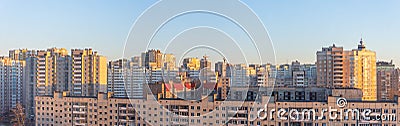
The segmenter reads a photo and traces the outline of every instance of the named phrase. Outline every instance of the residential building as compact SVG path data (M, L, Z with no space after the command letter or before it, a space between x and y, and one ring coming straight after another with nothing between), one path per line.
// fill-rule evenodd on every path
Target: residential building
M19 60L14 60L10 58L6 57L0 57L0 116L4 117L4 114L11 112L12 109L16 107L17 104L23 104L23 88L25 69L25 65L26 67L25 61Z
M186 73L185 77L186 76L188 78L195 79L193 78L198 78L200 73L200 60L197 58L185 58L183 61L183 65L181 66L181 70L179 70Z
M49 48L51 49L43 50L38 50L37 52L37 56L29 59L28 63L33 64L32 61L36 61L35 65L37 66L36 69L36 84L35 95L41 96L44 95L51 95L55 91L66 91L70 88L68 87L72 82L71 58L68 54L68 52L66 49L62 48Z
M331 46L326 48L322 48L322 50L317 52L317 60L316 64L317 68L317 86L324 87L350 87L350 78L349 71L348 67L349 67L348 59L349 58L345 55L349 53L345 51L344 52L343 47L337 47L334 43L333 46Z
M268 86L268 72L266 66L267 65L254 64L250 64L249 67L249 82L250 86Z
M22 87L22 94L23 98L22 104L25 109L26 117L29 119L33 120L34 118L34 99L37 81L37 60L36 55L37 57L37 51L33 50L23 49L16 49L14 50L9 50L9 59L14 60L25 61L25 72L23 76L24 80Z
M142 63L141 64L147 69L157 69L162 67L163 63L163 55L161 51L159 50L148 50L148 51L141 54L141 59Z
M231 68L232 76L229 78L231 78L231 82L230 86L232 87L237 86L249 86L250 80L249 72L249 67L245 64L233 64Z
M322 48L322 50L317 52L317 64L316 62L317 70L317 86L324 87L334 88L341 87L339 88L354 87L362 90L364 95L363 100L374 101L372 100L377 100L377 96L376 75L376 52L366 49L365 44L361 39L360 43L357 49L343 51L343 47L337 47L334 45L327 48Z
M346 126L359 125L388 125L392 126L397 124L397 118L400 114L397 112L400 108L398 100L386 101L373 101L366 103L361 100L362 95L357 90L349 89L331 90L332 93L322 100L296 100L278 99L273 96L263 95L263 92L250 90L250 91L239 90L244 88L233 89L234 92L230 94L226 100L209 100L193 101L176 98L154 98L153 93L141 99L114 98L111 93L106 94L101 93L96 97L85 97L67 96L62 93L54 93L54 96L38 96L35 98L36 102L36 125L97 125L101 126L120 125L166 125L264 125L285 126L283 125L304 126L315 126L342 125ZM356 114L344 114L333 120L328 112L323 111L329 108L341 110L345 113L348 110L357 110L361 112L367 109L371 110L373 115L368 119ZM283 109L288 113L292 110L295 109L301 112L305 110L314 110L313 114L317 119L310 118L308 120L306 115L299 114L305 118L294 119L283 119L278 117L289 117L288 114L281 115L275 114ZM337 101L348 96L352 96L355 98L350 98L344 106L338 106ZM386 120L376 121L375 114L384 114L387 116ZM244 92L249 92L245 100L241 97ZM265 119L261 119L263 114L267 114Z
M293 79L292 81L291 65L287 64L283 64L278 66L276 71L275 86L280 87L286 87L292 85Z
M13 60L24 60L29 57L34 56L36 56L36 52L35 50L21 49L16 49L14 50L9 50L9 58Z
M89 48L90 49L72 49L71 53L72 61L72 77L73 79L72 84L70 89L70 93L75 96L93 96L97 95L97 92L106 92L107 90L107 61L106 57L100 55L95 51Z
M226 59L222 59L224 60L216 63L215 62L215 67L214 69L215 71L218 75L218 77L227 77L227 67L229 66L227 62L226 63Z
M377 99L380 100L393 100L398 94L399 74L399 70L395 68L395 66L392 62L388 62L380 61L376 63L377 75L376 74L377 80Z
M354 87L362 90L363 92L363 100L365 100L372 101L377 100L376 69L376 54L374 51L368 50L366 49L365 44L361 39L359 46L358 44L358 49L355 49L351 52L353 52L354 57L351 58L351 63L354 64L354 70L353 68L354 74Z
M125 59L121 59L114 61L110 61L108 64L108 85L107 83L108 88L108 92L113 92L115 97L126 97L128 96L126 95L131 93L131 88L132 88L130 84L131 84L132 76L132 68L131 63L129 60Z
M163 68L165 71L172 70L177 70L175 60L176 62L176 59L174 55L172 54L163 54L163 64L164 64Z

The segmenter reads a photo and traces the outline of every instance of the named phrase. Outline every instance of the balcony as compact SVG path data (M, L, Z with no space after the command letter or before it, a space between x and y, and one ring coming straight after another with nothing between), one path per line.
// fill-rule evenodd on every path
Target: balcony
M86 118L82 117L74 117L74 120L86 120Z
M77 91L72 92L75 94L81 94L83 92Z
M75 83L72 85L77 86L81 86L83 85L79 83Z
M43 86L39 86L36 88L41 89L45 89L47 87Z
M86 114L86 112L84 111L73 111L73 114Z
M247 120L247 118L243 117L230 117L227 119L232 120Z
M341 74L335 74L333 75L334 79L336 77L343 77L343 75Z
M188 112L188 109L181 109L177 110L180 112Z
M44 94L46 92L44 91L37 91L38 94Z
M80 105L73 105L73 108L86 108L86 106Z
M79 126L85 126L87 124L83 123L79 123L75 122L74 125Z
M128 108L124 107L119 107L119 110L126 110Z

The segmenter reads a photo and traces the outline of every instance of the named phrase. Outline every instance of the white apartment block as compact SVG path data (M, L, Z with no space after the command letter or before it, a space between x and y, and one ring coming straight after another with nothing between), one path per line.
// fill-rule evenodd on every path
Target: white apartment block
M4 57L0 57L0 115L2 115L6 113L11 111L11 109L15 108L17 104L22 104L23 99L22 92L23 94L23 89L24 77L23 77L25 70L25 61L15 60L13 60L9 58Z

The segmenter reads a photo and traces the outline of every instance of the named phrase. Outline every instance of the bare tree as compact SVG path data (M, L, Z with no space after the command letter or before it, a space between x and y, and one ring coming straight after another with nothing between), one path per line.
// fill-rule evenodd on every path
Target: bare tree
M14 119L13 117L12 122L15 124L13 125L20 126L25 126L25 117L26 119L23 106L21 104L17 104L16 106L17 107L13 109L12 112L14 116Z

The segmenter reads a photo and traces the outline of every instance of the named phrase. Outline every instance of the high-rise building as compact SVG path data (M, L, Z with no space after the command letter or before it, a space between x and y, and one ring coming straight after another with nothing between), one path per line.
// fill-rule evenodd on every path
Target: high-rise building
M140 56L135 56L131 58L132 67L133 66L142 67L142 61Z
M9 50L9 57L12 61L13 60L25 61L25 72L23 76L24 77L24 81L22 87L22 94L23 98L22 104L25 109L25 114L27 118L32 120L34 116L34 109L35 111L34 104L35 106L34 97L36 93L35 92L37 81L37 60L36 55L37 57L37 51L33 50L23 49L17 49L15 50Z
M200 60L197 58L186 58L183 60L183 64L181 68L182 70L180 71L186 72L186 77L189 78L198 78L199 76L200 64Z
M301 69L301 67L300 62L296 61L294 62L292 62L291 70L292 78L292 82L293 86L299 86L297 87L301 86L300 87L308 85L306 83L305 75L305 71Z
M358 44L358 49L355 49L351 52L353 52L354 57L351 58L351 63L354 64L354 87L362 90L363 94L363 100L367 100L369 101L373 100L377 100L377 95L376 74L376 54L374 51L368 50L366 49L365 44L361 39L359 46Z
M25 61L18 60L14 60L6 57L0 57L0 116L4 117L3 114L10 112L11 109L15 108L17 104L22 104L23 98L22 93L23 95L23 89L25 66Z
M245 64L234 64L231 69L232 74L231 78L231 82L230 86L232 87L237 86L249 86L250 81L249 74L250 74L249 71L249 67Z
M277 67L276 73L276 77L275 81L276 85L274 86L283 87L287 86L292 85L292 80L291 65L287 64L281 64L283 65L279 65L279 67Z
M265 66L267 71L268 77L268 86L275 86L276 82L277 70L275 65L270 64L266 64Z
M162 64L163 62L162 57L163 59L163 55L160 50L148 50L148 51L141 54L141 58L142 64L146 69L157 69L161 68L163 64Z
M72 59L72 72L73 84L71 88L71 94L77 96L93 96L97 95L98 92L106 92L107 90L107 61L106 57L100 55L95 51L91 49L72 49L71 53Z
M316 67L314 64L300 64L300 62L296 61L294 62L292 62L291 69L292 82L293 86L302 87L315 87L317 78Z
M35 107L35 103L34 98L36 94L37 75L38 74L37 69L37 59L36 54L35 56L31 56L25 59L26 64L25 71L26 71L24 77L25 79L23 87L23 97L24 101L23 102L25 109L26 116L33 121L35 112L34 113Z
M50 48L52 49L44 50L40 50L37 52L36 61L37 66L36 69L36 92L35 90L36 95L40 96L47 95L51 95L55 91L64 91L68 90L68 86L70 85L72 81L71 75L71 57L67 55L69 54L67 50L63 48L57 49L59 48Z
M395 68L395 65L391 62L385 62L381 61L376 63L377 75L377 99L380 100L394 100L395 96L398 95L399 74L399 70Z
M317 60L316 64L317 68L317 86L324 87L349 87L350 85L350 76L346 73L348 73L348 64L344 63L347 58L346 54L348 54L347 52L343 50L343 47L337 47L334 43L333 46L331 46L326 48L322 48L322 50L317 52Z
M35 56L36 55L36 51L34 50L22 49L19 49L15 50L9 50L9 58L13 60L24 60L29 57L31 56Z
M203 57L200 61L200 69L209 69L210 71L211 67L211 63L208 59L208 56L203 56Z
M132 72L131 69L131 64L129 60L124 59L120 59L115 61L110 61L108 64L108 82L107 86L108 88L108 92L113 92L115 97L127 97L127 94L130 94L131 90L130 91L131 88L129 84L131 83Z
M172 54L164 54L163 61L163 66L164 64L163 69L166 71L171 70L175 70L177 69L176 66L175 62L176 60L175 56Z
M304 64L301 66L301 70L304 70L305 74L305 85L309 86L314 87L317 85L317 72L316 65L314 64Z
M357 48L349 51L344 51L342 47L337 47L334 45L327 48L322 48L322 51L317 51L317 86L328 87L332 88L337 87L354 87L362 90L363 94L363 100L377 100L376 88L376 55L374 51L368 50L366 49L365 44L361 39L360 43Z
M185 69L190 70L199 70L200 68L200 60L197 58L185 58L183 61L183 66L181 66Z
M250 86L268 86L268 76L267 65L254 64L250 64L248 68L249 74L249 82Z
M145 85L147 81L146 80L146 74L145 70L147 70L143 67L137 66L136 65L132 65L131 68L131 83L126 83L129 85L131 93L127 95L131 98L142 98L144 93L144 85Z
M228 64L227 64L225 59L221 62L219 62L215 63L215 71L218 75L218 77L227 77L227 68Z

